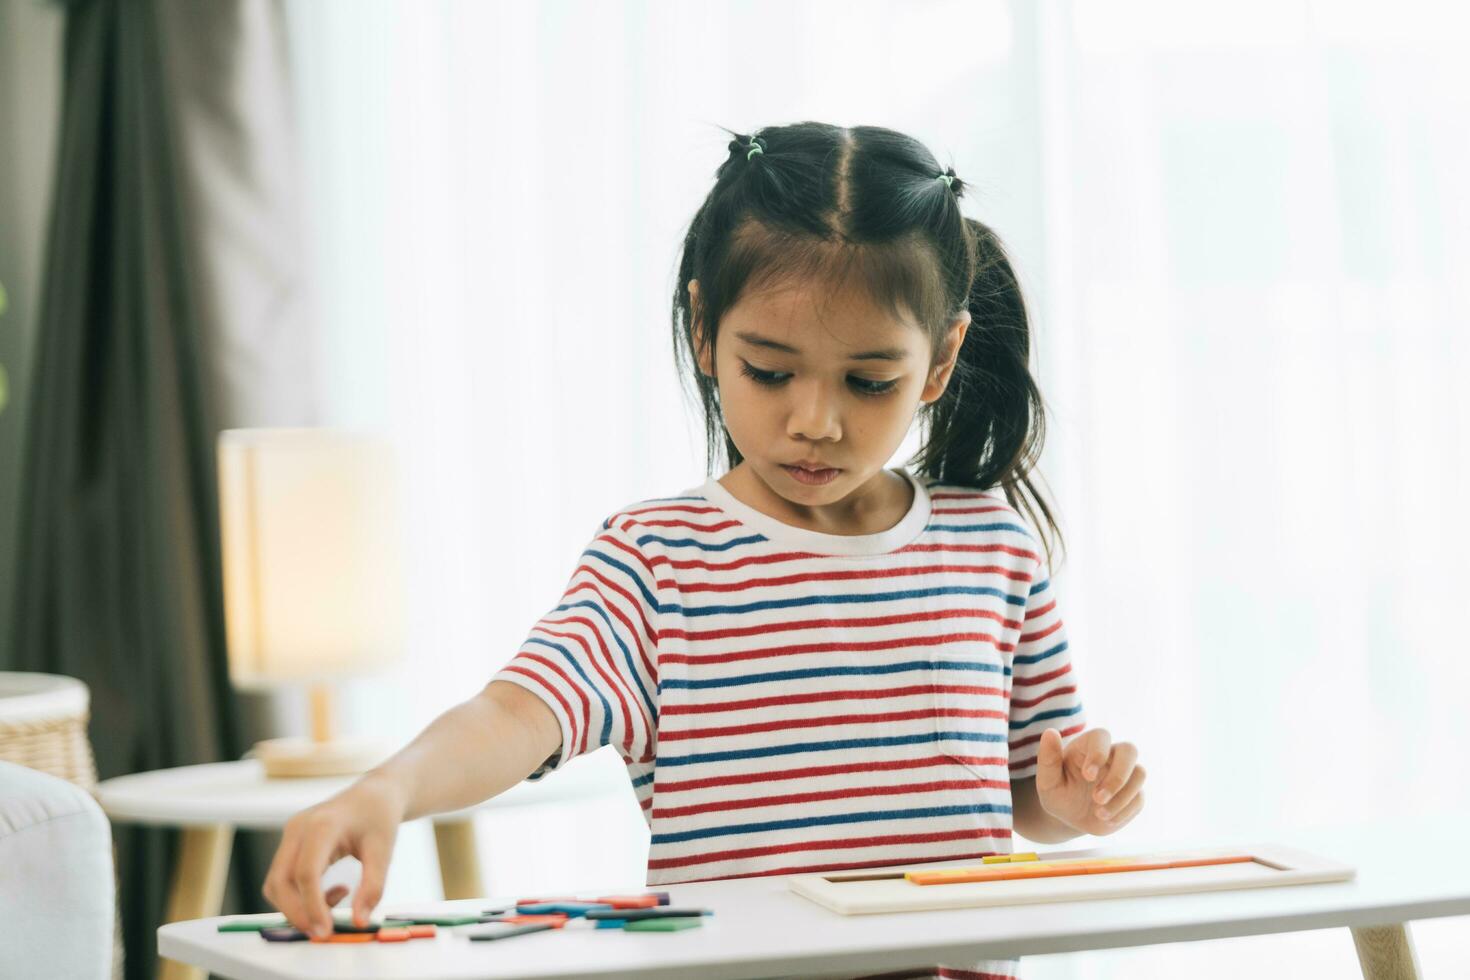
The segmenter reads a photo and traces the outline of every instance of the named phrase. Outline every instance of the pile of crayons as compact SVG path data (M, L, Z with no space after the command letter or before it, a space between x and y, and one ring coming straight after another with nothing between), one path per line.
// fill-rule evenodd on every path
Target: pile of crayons
M432 913L405 913L385 915L381 922L360 926L343 919L334 919L334 933L320 940L292 927L286 919L242 919L219 924L219 932L258 932L265 941L337 943L396 942L435 937L437 927L476 925L484 927L460 933L472 941L491 941L529 933L562 928L570 921L581 919L597 930L614 928L635 932L670 932L699 927L712 910L671 907L668 892L656 892L639 895L608 896L592 899L567 898L523 899L511 906L487 909L478 914Z

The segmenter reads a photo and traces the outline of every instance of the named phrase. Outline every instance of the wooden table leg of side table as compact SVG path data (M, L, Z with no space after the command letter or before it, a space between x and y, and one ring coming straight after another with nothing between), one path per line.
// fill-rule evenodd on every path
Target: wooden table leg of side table
M170 889L165 921L173 922L219 915L226 882L234 832L229 824L182 828L179 854ZM203 980L204 971L180 962L159 957L158 963L158 980Z
M473 817L461 820L434 822L434 830L445 899L483 898L484 892L479 866Z
M1367 980L1418 980L1419 975L1416 958L1404 924L1354 928L1351 930L1363 976Z

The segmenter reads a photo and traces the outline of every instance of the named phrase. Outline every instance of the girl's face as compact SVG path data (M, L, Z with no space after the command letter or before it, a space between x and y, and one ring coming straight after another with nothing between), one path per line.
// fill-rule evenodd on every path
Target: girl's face
M934 402L944 392L971 316L966 311L951 326L940 357L936 359L926 332L913 319L896 319L857 287L838 290L821 285L786 287L743 296L723 317L712 358L707 350L700 355L700 371L716 378L725 426L748 467L790 512L833 527L871 501L892 497L892 482L882 472L906 435L921 402ZM698 310L698 282L690 281L691 302Z

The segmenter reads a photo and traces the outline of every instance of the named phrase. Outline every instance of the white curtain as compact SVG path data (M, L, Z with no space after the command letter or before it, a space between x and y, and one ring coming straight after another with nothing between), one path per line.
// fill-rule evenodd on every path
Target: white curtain
M1111 844L1296 838L1324 827L1373 848L1470 805L1462 767L1468 744L1457 695L1470 679L1456 617L1467 586L1470 397L1458 383L1469 369L1470 74L1462 51L1470 33L1457 7L1279 1L1226 4L995 2L338 3L292 8L330 418L393 432L408 462L413 534L410 656L392 683L363 683L353 699L360 722L403 738L484 683L556 597L597 520L626 502L687 488L703 479L700 427L675 382L668 333L678 243L725 153L723 132L803 119L890 126L916 135L975 189L964 208L994 226L1011 247L1036 312L1037 372L1054 416L1042 469L1059 502L1070 558L1057 578L1091 719L1138 744L1150 774L1146 812ZM1347 936L1333 933L1029 960L1028 977L1219 976L1328 962L1354 968ZM576 868L516 867L491 860L491 884L575 884ZM635 876L644 858L636 813L611 822L623 856L599 870ZM1424 963L1469 952L1446 928L1415 927Z
M1043 386L1057 414L1048 464L1073 535L1068 584L1074 645L1094 717L1138 742L1150 771L1149 808L1124 834L1131 842L1167 838L1331 840L1346 852L1414 846L1415 829L1454 826L1470 800L1461 772L1470 742L1459 697L1470 678L1459 619L1470 583L1470 400L1462 380L1470 366L1470 191L1470 74L1464 55L1468 24L1459 6L1288 2L1199 4L1115 2L1041 6L1034 55L1043 82ZM1272 976L1345 973L1356 967L1343 935L1250 940L1209 956L1199 945L1093 956L1087 976L1233 975L1252 957ZM1462 920L1413 927L1429 974L1470 957Z

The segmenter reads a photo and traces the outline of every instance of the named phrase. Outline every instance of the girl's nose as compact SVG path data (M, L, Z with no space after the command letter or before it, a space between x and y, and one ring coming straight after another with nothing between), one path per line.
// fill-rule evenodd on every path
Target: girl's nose
M826 390L824 385L814 379L809 384L792 387L793 401L788 419L788 435L795 439L815 441L824 440L835 441L841 438L841 429L836 400Z

